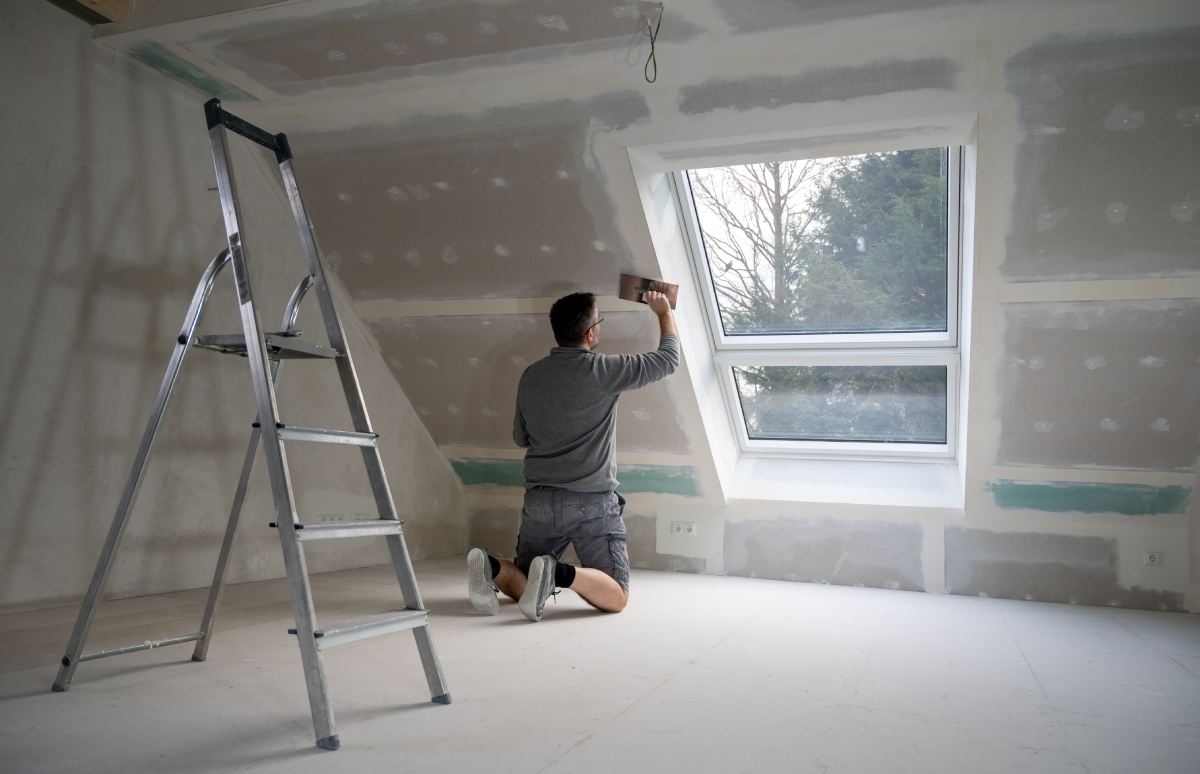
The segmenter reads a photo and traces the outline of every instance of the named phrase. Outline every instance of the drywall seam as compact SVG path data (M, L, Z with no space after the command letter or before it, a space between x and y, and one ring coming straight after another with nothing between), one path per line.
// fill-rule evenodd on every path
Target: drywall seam
M1191 500L1192 494L1190 487L1172 486L1159 487L1137 484L1083 483L1074 482L1048 481L1034 483L1001 479L988 484L987 489L992 492L997 507L1001 509L1032 510L1061 513L1114 513L1130 516L1143 516L1184 513Z
M1012 466L995 465L978 467L991 480L1006 479L1032 482L1057 481L1088 483L1135 484L1153 486L1192 486L1195 481L1195 473L1185 472L1088 468L1062 468L1047 466Z
M699 497L701 493L695 469L690 466L647 464L639 465L617 464L618 491L625 493L652 493ZM451 458L450 462L464 486L524 487L523 460L498 458L480 459L467 459Z
M1167 299L1200 298L1200 278L1187 277L1169 278L1139 278L1096 280L1007 282L999 288L992 298L1002 303L1044 303L1062 301Z
M155 41L146 41L130 49L129 53L132 59L171 78L178 83L186 85L208 97L236 100L253 99L253 95L246 92L227 79L213 75L210 69L180 55L177 47L170 44L161 44Z
M260 101L269 101L277 96L274 92L262 86L258 81L230 68L222 68L209 58L200 55L188 47L175 43L163 43L165 48L183 60L209 72L219 72L222 80L241 90L250 96Z
M556 297L532 298L481 298L410 300L380 299L359 301L354 304L355 312L365 319L376 319L406 317L467 316L491 316L537 314L548 314ZM597 308L601 313L638 311L640 305L608 295L596 295Z
M946 593L946 573L945 530L943 526L931 519L926 519L922 533L922 544L920 560L924 579L924 591L932 593Z

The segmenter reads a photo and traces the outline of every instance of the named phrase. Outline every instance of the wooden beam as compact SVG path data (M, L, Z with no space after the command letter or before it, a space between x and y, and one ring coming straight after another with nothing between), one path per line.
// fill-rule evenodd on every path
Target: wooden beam
M81 5L93 11L111 22L125 21L131 14L134 0L75 0Z

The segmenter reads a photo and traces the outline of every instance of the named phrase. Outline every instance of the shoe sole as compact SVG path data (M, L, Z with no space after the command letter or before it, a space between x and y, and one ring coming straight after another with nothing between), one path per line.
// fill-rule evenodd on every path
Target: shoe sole
M531 564L527 582L527 586L519 601L519 607L522 613L530 620L536 622L542 617L542 611L538 609L539 597L542 597L541 590L546 583L552 583L552 578L546 577L546 564L541 557L536 557ZM547 589L544 597L548 598L550 589Z
M477 612L483 615L495 616L498 612L498 601L490 575L490 565L486 552L476 548L470 551L467 558L468 589L470 602Z

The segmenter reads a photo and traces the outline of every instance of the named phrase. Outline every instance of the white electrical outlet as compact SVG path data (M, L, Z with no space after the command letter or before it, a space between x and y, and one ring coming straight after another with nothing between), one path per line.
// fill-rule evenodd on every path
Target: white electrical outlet
M697 536L697 527L696 522L686 521L671 521L671 534L685 535L691 537Z
M1144 565L1147 566L1161 567L1164 563L1164 559L1163 552L1158 550L1150 550L1145 552Z

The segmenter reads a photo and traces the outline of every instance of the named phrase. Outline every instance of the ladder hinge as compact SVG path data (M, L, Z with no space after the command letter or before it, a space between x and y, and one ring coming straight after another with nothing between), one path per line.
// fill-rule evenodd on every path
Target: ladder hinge
M304 529L305 524L299 523L294 523L293 526L294 529ZM269 525L270 528L277 528L278 526L276 522L270 522Z

